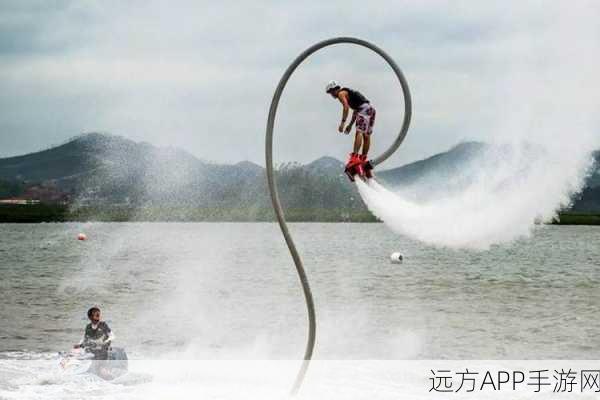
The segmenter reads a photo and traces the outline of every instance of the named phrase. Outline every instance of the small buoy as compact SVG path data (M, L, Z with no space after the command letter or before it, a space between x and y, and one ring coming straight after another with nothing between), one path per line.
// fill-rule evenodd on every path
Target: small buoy
M399 264L403 262L403 256L402 254L398 252L395 252L390 255L390 259L391 263L395 264Z
M87 239L87 236L83 233L79 233L77 237L78 240L83 241Z

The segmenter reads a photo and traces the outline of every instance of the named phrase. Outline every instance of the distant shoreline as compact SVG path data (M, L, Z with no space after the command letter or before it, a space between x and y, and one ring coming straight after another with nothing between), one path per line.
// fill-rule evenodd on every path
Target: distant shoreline
M84 207L72 208L66 205L33 204L35 205L0 205L0 223L32 223L55 222L196 222L272 222L276 221L273 210L269 208L230 208L226 209L193 207L128 207L120 206L98 207ZM379 222L369 211L350 209L309 209L289 208L285 211L288 222Z
M563 212L559 213L558 220L553 220L552 224L559 225L600 225L600 213L594 213L576 212Z
M32 205L0 205L0 223L33 223L56 222L275 222L275 217L271 209L258 208L238 209L228 209L184 207L143 207L139 208L114 206L108 207L83 207L73 208L65 205L36 204ZM291 208L286 210L286 219L291 222L380 222L369 211L338 209L305 209ZM570 212L561 212L557 218L550 223L556 225L600 225L600 213Z

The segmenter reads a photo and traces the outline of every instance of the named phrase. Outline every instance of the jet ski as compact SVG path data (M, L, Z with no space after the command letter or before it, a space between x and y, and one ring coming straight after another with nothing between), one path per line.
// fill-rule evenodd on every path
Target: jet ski
M76 374L91 373L105 380L112 380L125 374L128 370L128 358L124 349L117 347L111 347L99 358L98 353L94 353L90 347L82 347L80 348L74 348L67 352L59 353L60 359L59 365L65 373Z
M91 365L94 355L83 348L74 348L69 351L65 352L59 352L59 359L60 357L59 365L62 370L66 373L73 374L80 374L84 373L88 371Z

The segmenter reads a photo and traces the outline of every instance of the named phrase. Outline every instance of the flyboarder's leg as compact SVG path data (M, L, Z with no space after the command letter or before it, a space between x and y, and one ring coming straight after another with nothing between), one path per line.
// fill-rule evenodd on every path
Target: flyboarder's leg
M363 134L361 131L357 130L356 130L354 143L353 152L353 153L358 154L359 154L361 147L363 143Z
M362 164L362 160L360 155L361 147L363 147L364 140L365 136L364 132L357 127L356 133L355 134L355 138L353 152L353 162L351 159L351 163L355 165L354 168L354 172L362 177L364 174L364 170Z
M370 146L370 134L365 134L364 137L362 153L360 157L361 163L362 168L364 172L364 176L368 179L372 178L372 171L373 167L369 160L368 161L367 156Z
M366 111L368 121L367 122L367 128L364 134L361 159L365 177L368 179L372 178L372 171L373 167L371 163L367 158L368 153L370 149L370 139L373 132L373 128L375 120L376 112L374 108L371 105Z
M362 151L362 155L366 158L369 150L370 148L370 134L364 134L363 139Z
M347 163L345 168L345 172L351 181L354 181L354 175L358 174L362 175L363 171L359 154L363 143L363 133L357 130L355 136L353 148L353 152L349 154L349 159Z

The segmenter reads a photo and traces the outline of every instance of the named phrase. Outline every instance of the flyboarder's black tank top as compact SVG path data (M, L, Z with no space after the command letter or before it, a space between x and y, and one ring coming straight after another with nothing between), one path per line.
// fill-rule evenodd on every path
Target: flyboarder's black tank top
M348 102L350 107L354 110L358 110L362 104L367 103L369 103L369 100L363 95L358 91L345 87L339 90L347 91L348 93Z

